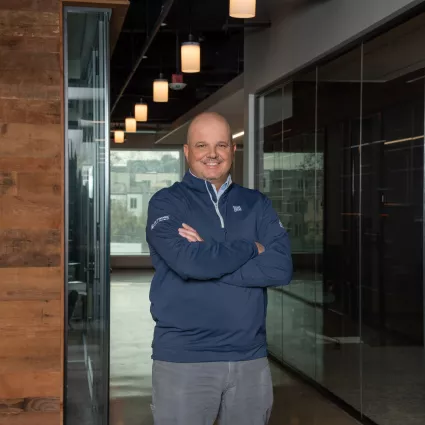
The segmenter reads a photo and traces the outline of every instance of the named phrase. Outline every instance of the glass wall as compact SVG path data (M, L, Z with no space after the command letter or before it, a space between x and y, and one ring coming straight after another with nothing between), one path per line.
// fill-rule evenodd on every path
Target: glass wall
M148 204L154 193L163 188L168 187L177 181L181 181L182 173L182 150L157 151L136 151L112 150L111 155L111 255L149 255L149 249L146 239L145 230L147 219Z
M316 381L378 424L393 425L425 424L424 282L423 278L424 154L425 13L363 43L338 57L297 75L289 81L257 98L258 188L271 198L274 206L291 237L295 274L291 286L269 289L268 334L270 354Z
M108 425L109 369L109 199L109 162L108 43L109 10L76 8L65 8L64 14L65 90L65 150L66 154L65 171L66 221L65 225L66 275L66 326L64 419L67 425L91 424Z

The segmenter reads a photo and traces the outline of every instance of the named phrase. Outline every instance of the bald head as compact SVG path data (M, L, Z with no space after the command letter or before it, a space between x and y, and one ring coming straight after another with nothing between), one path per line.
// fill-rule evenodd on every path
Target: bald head
M205 112L196 116L191 122L188 129L187 138L187 143L193 142L193 134L197 132L201 128L212 128L210 127L220 128L220 127L226 130L227 136L226 138L228 142L232 143L231 130L230 126L227 120L221 115L217 113L213 112Z
M232 144L231 130L228 122L222 115L212 112L207 112L199 115L193 119L188 129L187 142L184 146L184 152L191 171L198 177L211 182L218 188L225 182L230 172L232 165L236 146Z

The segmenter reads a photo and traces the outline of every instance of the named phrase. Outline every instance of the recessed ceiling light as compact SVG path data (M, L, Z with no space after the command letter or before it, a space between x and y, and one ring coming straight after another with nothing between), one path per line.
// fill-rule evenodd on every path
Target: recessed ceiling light
M233 134L232 139L235 139L244 135L244 131L243 131Z

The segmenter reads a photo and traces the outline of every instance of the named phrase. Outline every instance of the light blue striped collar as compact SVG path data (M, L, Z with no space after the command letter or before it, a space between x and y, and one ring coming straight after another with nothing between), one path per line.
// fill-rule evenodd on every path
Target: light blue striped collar
M222 195L228 188L232 183L232 179L230 173L225 183L222 185L218 191L217 190L215 186L216 185L211 184L214 190L218 201ZM194 177L199 179L199 177L198 177L189 169L190 174Z

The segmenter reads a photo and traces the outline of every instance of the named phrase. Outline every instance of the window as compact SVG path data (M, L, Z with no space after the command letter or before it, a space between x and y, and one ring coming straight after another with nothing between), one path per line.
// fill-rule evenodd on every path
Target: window
M157 191L171 185L175 182L181 180L181 167L182 156L179 150L169 151L124 151L112 150L111 155L111 255L149 255L149 249L146 239L145 230L147 219L147 210L150 199Z

